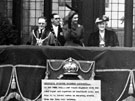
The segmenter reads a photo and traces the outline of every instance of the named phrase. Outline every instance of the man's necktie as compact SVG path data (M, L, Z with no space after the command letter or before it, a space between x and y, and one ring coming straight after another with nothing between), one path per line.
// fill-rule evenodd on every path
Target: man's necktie
M39 34L39 38L41 38L42 33L42 29L41 29Z

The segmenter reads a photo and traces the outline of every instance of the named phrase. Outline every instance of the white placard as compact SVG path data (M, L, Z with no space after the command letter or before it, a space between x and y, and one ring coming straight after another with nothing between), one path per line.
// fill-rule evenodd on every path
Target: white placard
M42 101L101 101L101 81L99 80L42 80Z

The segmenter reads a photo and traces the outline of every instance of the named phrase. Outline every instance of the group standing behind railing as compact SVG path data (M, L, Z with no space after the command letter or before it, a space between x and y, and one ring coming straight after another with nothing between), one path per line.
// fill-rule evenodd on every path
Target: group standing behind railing
M47 24L47 19L44 17L39 17L38 20L38 26L32 30L31 35L30 33L29 42L27 42L31 45L36 45L40 46L42 45L59 46L80 46L84 47L85 46L83 41L84 37L84 29L83 25L79 24L78 21L78 13L74 11L71 11L62 21L60 17L57 13L53 13L51 16L51 25L49 24ZM98 31L90 34L89 38L88 39L88 46L103 47L110 47L119 46L119 44L117 36L115 32L110 30L108 30L106 29L107 23L108 20L109 22L109 18L104 15L102 16L97 18L95 22L98 28ZM49 27L46 25L50 25Z

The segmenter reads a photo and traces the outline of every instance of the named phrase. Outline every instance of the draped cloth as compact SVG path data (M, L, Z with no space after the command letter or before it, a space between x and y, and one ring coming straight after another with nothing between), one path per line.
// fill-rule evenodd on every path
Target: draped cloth
M101 80L101 96L103 101L126 101L126 99L134 99L135 95L134 89L135 87L135 77L134 79L135 71L135 48L119 47L112 47L114 48L108 47L103 48L95 47L62 47L57 47L47 46L43 47L35 46L27 46L24 45L20 46L0 46L0 96L0 100L3 101L11 98L11 94L14 97L23 101L30 100L36 101L40 99L41 97L41 80L46 78L46 68L47 60L50 59L57 59L64 60L70 57L71 57L79 61L95 61L95 79L97 80ZM56 78L56 74L52 74L52 78ZM80 75L85 76L80 71ZM58 71L57 74L59 75Z

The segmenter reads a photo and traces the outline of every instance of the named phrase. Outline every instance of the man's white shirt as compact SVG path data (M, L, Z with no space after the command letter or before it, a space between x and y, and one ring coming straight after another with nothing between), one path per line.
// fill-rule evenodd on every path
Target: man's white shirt
M100 46L103 47L105 46L105 38L104 40L105 36L105 31L101 32L99 32L100 36Z
M58 35L58 26L52 25L56 38Z

